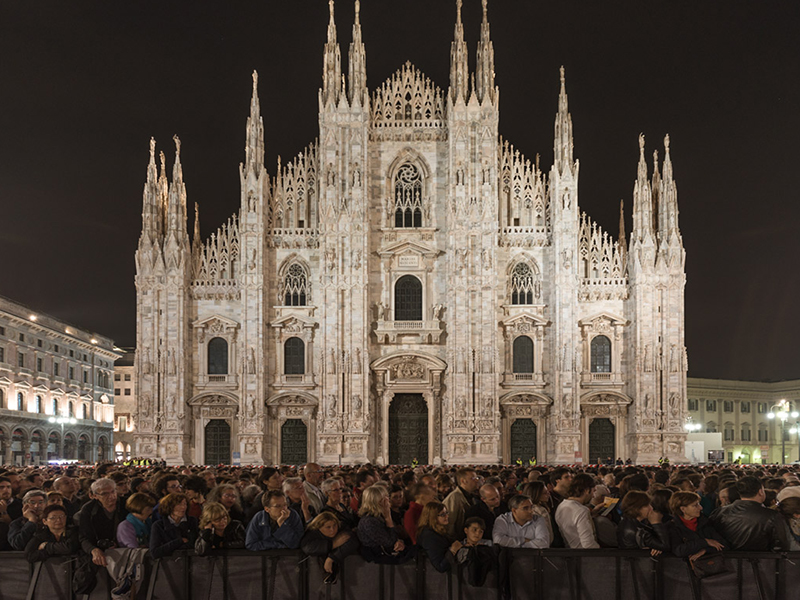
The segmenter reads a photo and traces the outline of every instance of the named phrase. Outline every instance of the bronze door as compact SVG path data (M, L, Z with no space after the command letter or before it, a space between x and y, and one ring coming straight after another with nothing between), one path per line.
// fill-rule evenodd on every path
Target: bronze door
M532 419L516 419L511 426L510 437L510 442L511 452L510 459L512 463L520 460L526 463L529 459L536 458L537 434L537 428Z
M428 464L429 460L428 451L428 408L422 394L396 394L389 407L389 464L411 464L415 459L420 464Z
M219 419L215 419L210 421L205 427L205 465L231 464L231 435L230 426L225 420Z
M304 422L299 419L288 419L281 427L281 464L296 465L300 465L307 462L307 428Z
M605 462L610 456L613 461L616 455L615 442L615 427L609 418L596 418L589 424L589 450L588 463Z

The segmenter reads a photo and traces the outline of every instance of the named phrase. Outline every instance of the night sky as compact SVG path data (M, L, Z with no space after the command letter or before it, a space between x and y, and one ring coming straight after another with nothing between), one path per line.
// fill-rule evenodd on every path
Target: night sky
M172 134L179 134L189 203L199 202L204 239L240 207L238 165L243 157L253 69L257 69L270 175L280 154L286 162L318 135L317 102L328 13L327 0L208 2L1 0L0 21L0 294L80 326L110 336L121 346L135 343L134 255L141 227L141 202L151 135L173 162ZM617 235L619 199L625 199L628 233L640 131L646 135L648 162L669 132L680 210L680 225L687 254L686 321L690 376L763 380L798 378L800 271L800 151L800 2L599 2L490 0L489 10L500 99L500 133L532 160L540 152L546 172L552 162L553 122L557 106L559 65L565 66L577 157L580 161L579 205L613 235ZM374 90L408 59L441 87L447 87L456 2L449 0L362 0L361 16L369 87ZM353 1L336 0L336 15L345 71L353 17ZM465 0L464 20L472 71L481 13L480 0Z

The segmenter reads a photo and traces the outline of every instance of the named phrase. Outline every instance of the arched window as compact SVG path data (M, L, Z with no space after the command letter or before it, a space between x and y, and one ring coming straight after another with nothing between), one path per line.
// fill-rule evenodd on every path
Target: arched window
M73 402L69 402L68 405L68 416L71 418L75 416L74 411L74 406Z
M411 275L405 275L398 280L395 285L395 321L422 321L422 284L419 279Z
M611 343L608 337L600 335L593 338L591 342L591 373L611 373Z
M59 414L59 406L58 399L54 398L52 400L52 414L56 416L60 415Z
M0 408L6 408L5 403L5 395L3 390L1 388L0 391Z
M24 400L24 396L22 392L18 392L17 395L17 403L16 410L22 411L23 410Z
M305 374L305 345L302 339L295 337L290 337L284 344L284 374L289 375L300 375Z
M309 287L307 274L301 265L297 264L291 264L286 273L283 284L283 298L285 306L306 306L307 303Z
M86 420L89 418L88 415L88 407L86 403L82 403L82 419Z
M514 266L511 276L511 305L524 305L533 304L535 283L533 269L526 263L521 262Z
M35 411L37 414L41 414L44 412L43 401L41 396L36 394L35 399Z
M402 227L406 228L422 226L422 177L418 168L410 163L405 163L399 168L395 177L395 227Z
M228 343L224 338L214 337L208 343L208 375L223 375L228 374Z
M534 347L533 342L529 336L520 336L514 339L513 348L513 373L533 373L534 369Z

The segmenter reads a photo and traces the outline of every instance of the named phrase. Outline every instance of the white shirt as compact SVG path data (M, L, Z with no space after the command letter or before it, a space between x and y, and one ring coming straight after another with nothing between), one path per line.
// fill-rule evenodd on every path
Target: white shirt
M588 507L575 500L566 499L556 508L555 519L567 547L574 549L581 549L600 548L596 538L594 526L590 511Z
M546 524L543 518L534 515L532 520L523 525L518 524L512 513L508 512L496 518L492 531L494 545L516 548L548 548L550 543L550 535Z

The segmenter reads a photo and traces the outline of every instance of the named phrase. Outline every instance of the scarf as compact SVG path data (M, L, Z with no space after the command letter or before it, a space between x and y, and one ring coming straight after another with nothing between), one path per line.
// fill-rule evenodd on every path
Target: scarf
M696 532L698 527L698 519L696 518L689 520L684 519L683 517L679 517L680 521L689 529L694 532Z
M152 522L150 518L143 522L131 513L126 516L126 520L133 525L137 540L141 546L145 546L149 545L149 540Z

